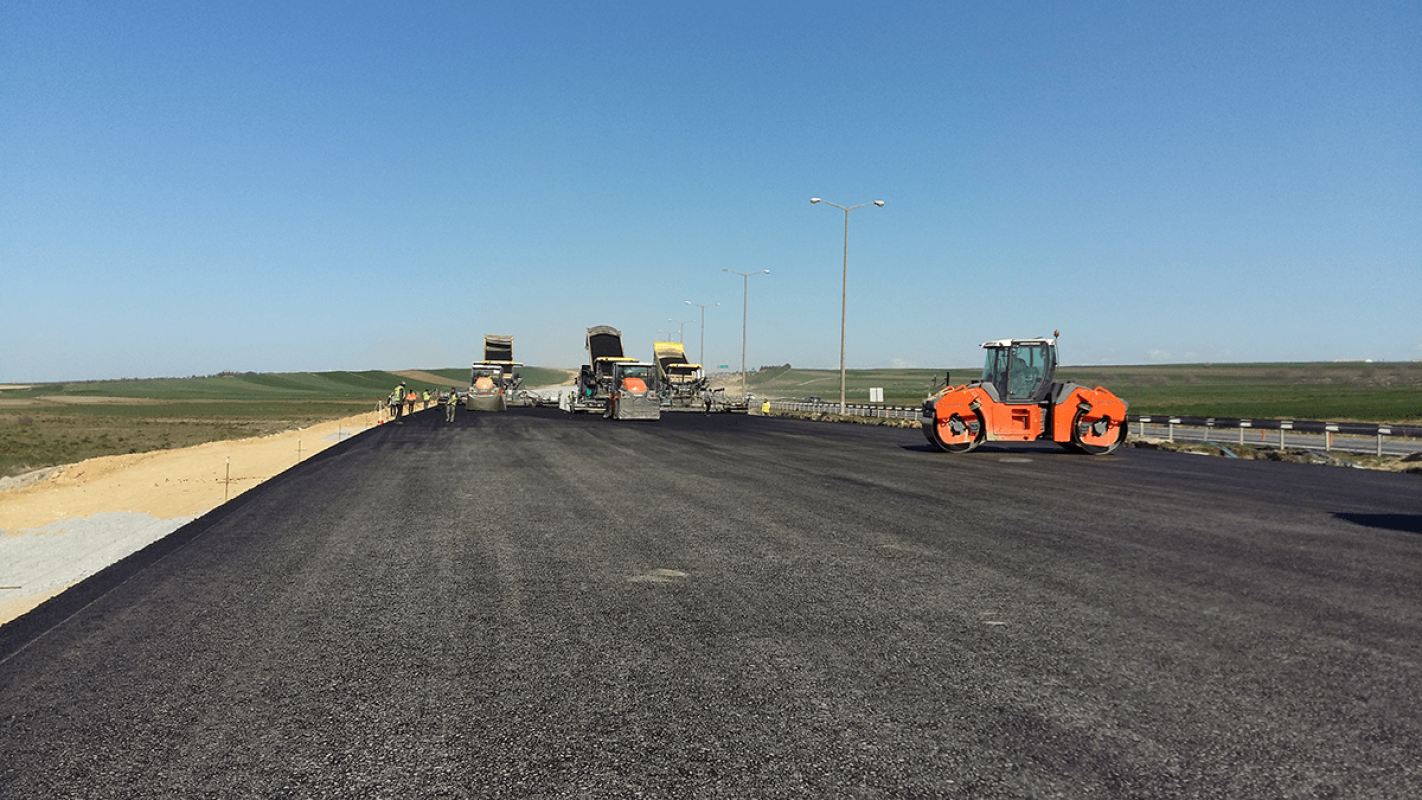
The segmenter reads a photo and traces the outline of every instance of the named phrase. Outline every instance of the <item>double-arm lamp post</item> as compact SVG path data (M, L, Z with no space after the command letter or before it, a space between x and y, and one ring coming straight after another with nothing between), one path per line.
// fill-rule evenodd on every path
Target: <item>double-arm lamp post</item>
M742 398L748 396L746 377L746 322L748 302L748 280L751 276L771 273L768 269L757 272L745 273L727 269L722 270L726 272L743 276L743 328L741 369L743 388Z
M679 325L679 336L678 341L684 344L684 326L686 323L692 321L684 321L673 319L669 319L668 321L676 323Z
M704 348L704 330L705 308L719 305L719 303L705 304L698 304L686 299L685 304L696 306L701 309L700 332L700 348L699 361L705 371Z
M849 212L865 206L872 205L880 207L884 206L884 201L878 200L853 206L847 207L817 198L811 198L810 203L815 204L823 203L843 210L845 214L844 252L843 273L842 304L840 362L840 392L839 413L844 414L846 410L845 381L845 325L847 313L847 264L849 217Z

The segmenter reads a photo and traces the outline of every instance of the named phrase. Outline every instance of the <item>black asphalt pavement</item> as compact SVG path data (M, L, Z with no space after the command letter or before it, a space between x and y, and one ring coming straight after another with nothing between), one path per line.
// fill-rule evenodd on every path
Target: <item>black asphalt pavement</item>
M1052 447L991 447L958 457L929 450L919 431L741 416L680 414L638 424L536 409L460 416L451 426L437 409L357 436L259 487L0 630L0 797L519 797L1422 798L1422 477L1319 466L1228 460L1137 449L1095 459Z

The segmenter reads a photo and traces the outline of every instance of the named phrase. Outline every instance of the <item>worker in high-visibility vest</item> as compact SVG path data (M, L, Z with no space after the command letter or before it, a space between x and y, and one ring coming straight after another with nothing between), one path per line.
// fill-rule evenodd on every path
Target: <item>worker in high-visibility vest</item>
M396 388L391 400L390 408L391 408L392 421L396 421L398 425L401 424L400 419L402 415L403 405L405 398L405 383L401 382Z
M431 397L430 393L428 389L423 391L422 397L423 401L422 410L427 410L430 402Z
M451 423L455 422L456 408L458 400L458 394L455 388L451 386L448 398L445 403L446 413L446 422Z

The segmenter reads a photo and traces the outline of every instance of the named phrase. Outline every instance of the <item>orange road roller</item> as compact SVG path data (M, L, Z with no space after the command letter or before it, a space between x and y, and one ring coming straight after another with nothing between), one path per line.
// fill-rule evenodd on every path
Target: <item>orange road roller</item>
M982 377L961 386L947 385L923 403L921 425L927 440L948 453L967 453L986 442L1054 441L1070 449L1093 455L1111 454L1125 441L1127 433L1127 403L1102 386L1090 389L1071 382L1053 381L1057 360L1057 338L994 340L980 345L987 351Z

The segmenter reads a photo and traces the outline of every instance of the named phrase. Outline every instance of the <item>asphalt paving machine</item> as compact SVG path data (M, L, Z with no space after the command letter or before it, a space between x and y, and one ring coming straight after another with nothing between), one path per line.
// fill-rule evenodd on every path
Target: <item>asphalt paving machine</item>
M1054 381L1059 333L1054 331L1053 338L1005 339L985 342L981 345L987 352L981 378L956 387L945 377L945 387L923 402L921 417L922 430L930 443L949 453L967 453L986 442L1052 441L1086 454L1101 455L1112 453L1127 439L1127 403L1102 386L1090 389L1071 382Z
M617 361L611 364L611 378L613 388L608 397L604 415L606 419L629 420L659 420L661 415L662 399L657 389L657 368L653 362Z
M654 342L654 349L659 387L664 407L671 410L699 410L704 406L703 395L708 386L701 364L688 363L683 344L675 342Z
M589 354L589 364L582 365L573 391L565 408L570 412L604 413L607 409L609 400L616 389L613 373L613 366L618 363L636 361L624 354L620 331L610 326L594 326L587 329L586 347Z
M526 394L522 389L522 379L513 369L523 365L512 360L512 336L500 335L485 335L484 340L484 361L472 362L470 388L465 397L465 408L472 411L505 411L509 405L524 405Z

